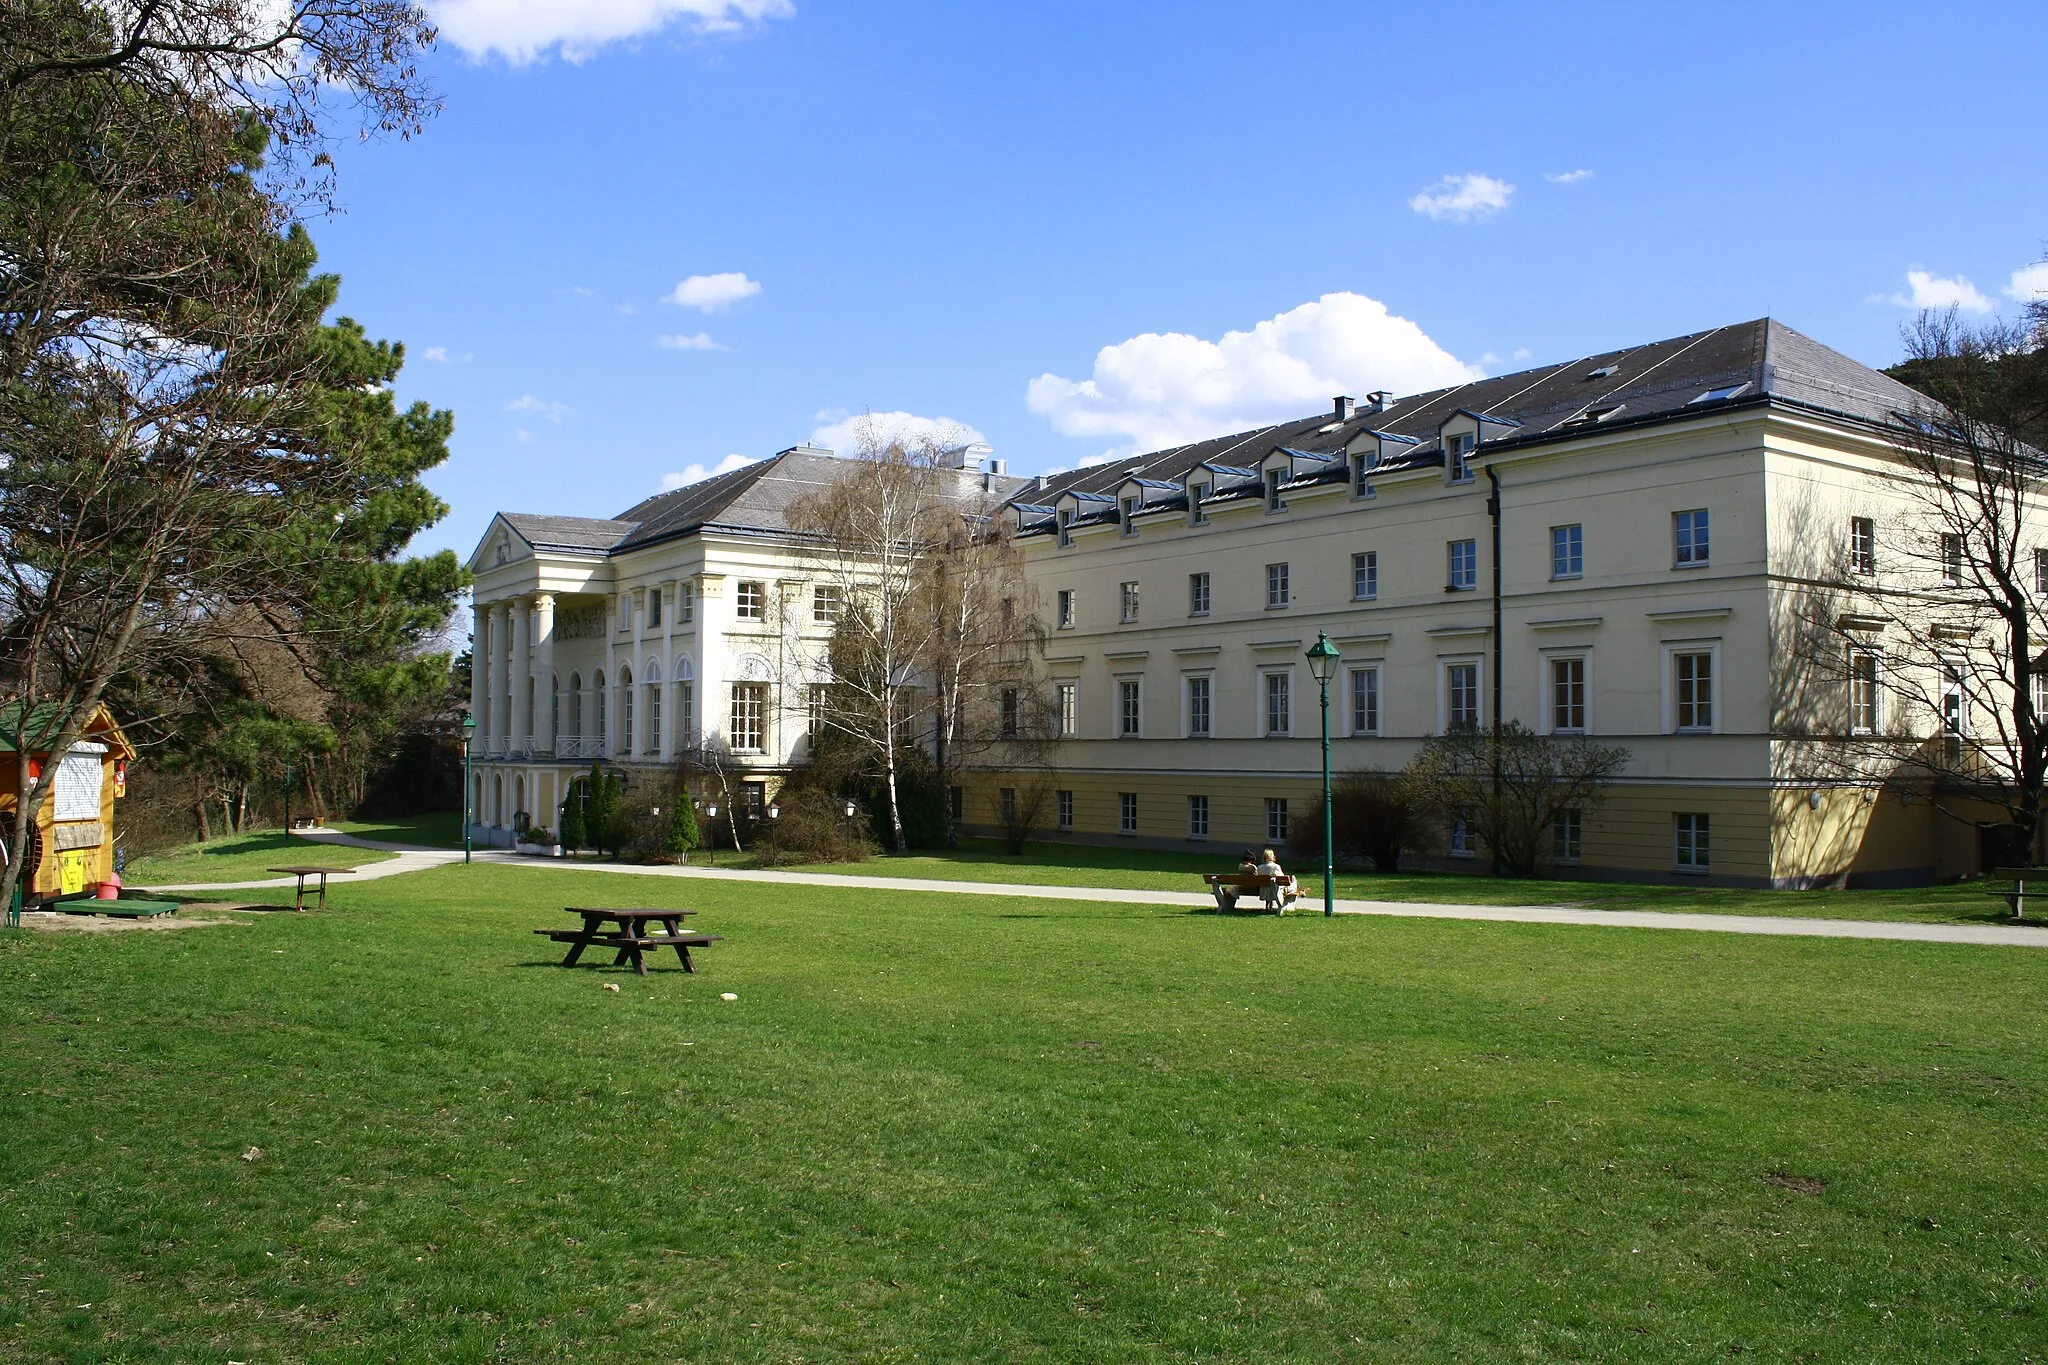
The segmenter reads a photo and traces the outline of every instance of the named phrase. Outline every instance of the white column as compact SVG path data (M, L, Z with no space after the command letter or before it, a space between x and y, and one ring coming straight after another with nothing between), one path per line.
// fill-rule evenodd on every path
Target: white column
M472 606L472 639L471 660L472 678L471 717L477 724L472 738L488 737L489 732L488 712L489 700L489 612L473 599Z
M530 638L531 630L531 599L522 597L514 600L513 605L510 680L512 695L511 715L512 727L512 744L517 752L525 753L529 747L527 742L533 732L531 711L533 690Z
M607 596L605 619L605 686L607 696L603 731L598 737L608 753L616 757L616 737L617 712L615 688L618 672L616 643L620 597L616 593Z
M500 753L507 738L509 720L506 681L509 629L509 612L506 603L493 603L490 609L489 649L488 660L490 700L489 705L489 750ZM494 824L496 811L494 802L493 807Z
M644 589L633 593L631 670L633 675L631 712L632 724L627 739L628 753L636 758L644 749L647 724L646 707L644 700L645 673L643 640L646 614Z
M513 687L516 665L514 625L519 612L516 601L499 605L494 625L494 637L499 645L493 652L498 656L498 669L495 682L498 699L494 706L502 752L509 754L515 741L513 706Z
M536 676L535 705L539 712L533 725L539 754L545 759L552 759L556 751L554 615L555 598L551 593L541 593L535 597L535 632Z
M663 619L662 652L662 675L664 733L661 737L660 756L665 762L674 759L677 747L677 733L680 717L678 702L679 693L676 678L674 631L680 603L677 596L678 584L673 578L660 584L665 608Z

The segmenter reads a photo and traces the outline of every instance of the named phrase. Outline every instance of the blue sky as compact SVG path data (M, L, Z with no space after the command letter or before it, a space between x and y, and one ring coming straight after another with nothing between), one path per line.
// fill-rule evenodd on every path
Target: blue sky
M447 105L422 138L353 146L340 156L339 213L311 223L326 266L343 274L342 310L410 350L399 394L455 410L454 458L429 480L455 511L414 548L471 550L493 510L609 515L673 481L842 429L862 409L961 424L1025 474L1317 409L1334 393L1412 389L1771 314L1865 362L1891 362L1915 298L2010 312L2048 242L2047 122L2028 73L2048 34L2048 6L2011 4L1102 4L927 4L880 0L443 0L432 76Z

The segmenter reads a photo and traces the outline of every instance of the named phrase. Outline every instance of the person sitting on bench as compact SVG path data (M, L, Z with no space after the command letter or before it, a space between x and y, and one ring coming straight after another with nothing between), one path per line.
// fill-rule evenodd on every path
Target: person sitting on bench
M1219 910L1228 912L1234 910L1240 892L1238 886L1225 881L1216 881L1212 888ZM1237 873L1241 876L1252 876L1258 873L1257 860L1252 851L1247 850L1242 854Z
M1270 848L1263 850L1263 861L1254 869L1259 874L1280 879L1279 884L1272 893L1281 909L1300 897L1301 891L1294 877L1286 873L1277 861L1275 851Z

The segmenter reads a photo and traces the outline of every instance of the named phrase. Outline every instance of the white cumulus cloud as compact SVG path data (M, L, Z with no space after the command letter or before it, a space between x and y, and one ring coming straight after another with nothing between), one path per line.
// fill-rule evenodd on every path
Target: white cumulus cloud
M1594 177L1592 169L1580 168L1564 172L1546 173L1544 179L1548 182L1555 184L1572 184L1579 183Z
M725 272L711 275L693 275L681 281L663 301L709 313L729 308L733 303L759 294L762 286L742 272Z
M1465 222L1481 221L1507 208L1515 189L1514 185L1484 174L1468 173L1447 176L1411 198L1409 204L1414 211L1432 219Z
M542 60L555 53L572 62L583 61L607 44L657 32L677 23L692 35L731 34L796 13L792 0L435 0L429 5L442 34L476 60L495 54L515 65Z
M817 425L808 442L843 455L858 453L865 448L886 448L892 444L914 449L929 441L945 448L986 441L982 431L947 416L929 417L901 411L847 413L843 410L825 410L816 414Z
M754 458L732 452L710 467L700 463L690 463L683 470L664 474L661 483L662 492L669 491L738 469L754 462Z
M1180 333L1147 333L1099 350L1091 377L1077 381L1050 372L1030 381L1027 404L1064 435L1120 439L1120 450L1148 451L1312 414L1340 393L1361 396L1371 390L1411 393L1481 378L1481 370L1454 358L1411 321L1389 312L1382 302L1351 292L1332 293L1214 341Z
M541 399L529 393L514 400L505 407L507 412L531 412L557 425L570 410L566 404Z
M1963 276L1941 277L1920 269L1910 269L1905 273L1909 291L1867 296L1867 302L1887 303L1912 309L1944 309L1953 307L1972 312L1988 314L1995 310L1995 304Z
M725 348L705 333L700 332L693 334L660 334L655 338L656 344L664 348L680 350L721 350Z
M429 362L439 364L467 364L474 360L474 353L465 353L453 356L445 346L428 346L422 352L423 359Z
M2028 265L2013 272L2009 283L2003 291L2007 296L2024 303L2048 299L2048 260Z

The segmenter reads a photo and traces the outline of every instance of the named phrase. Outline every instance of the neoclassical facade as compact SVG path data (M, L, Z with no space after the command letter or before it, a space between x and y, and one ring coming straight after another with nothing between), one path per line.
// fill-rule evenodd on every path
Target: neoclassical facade
M1882 773L1817 762L1811 736L1970 724L1975 700L1956 696L1947 716L1900 716L1886 679L1937 665L1852 613L1823 648L1847 657L1806 657L1786 629L1815 583L1838 577L1844 555L1868 558L1872 586L1903 583L1916 546L1885 543L1902 526L1898 437L1916 393L1772 320L1758 320L1417 395L1341 399L1325 414L1055 477L1011 502L1032 581L1052 620L1045 670L1063 732L1052 834L1177 848L1282 846L1319 791L1321 694L1302 656L1326 631L1344 656L1329 699L1334 768L1399 771L1426 736L1504 716L1539 730L1626 745L1631 761L1608 801L1554 830L1555 860L1590 875L1700 878L1756 886L1920 880L1975 869L1978 831ZM1478 869L1484 853L1454 819L1417 859Z

